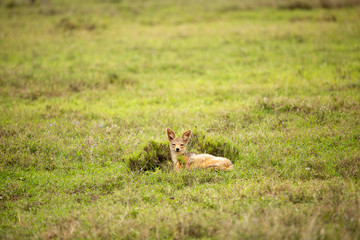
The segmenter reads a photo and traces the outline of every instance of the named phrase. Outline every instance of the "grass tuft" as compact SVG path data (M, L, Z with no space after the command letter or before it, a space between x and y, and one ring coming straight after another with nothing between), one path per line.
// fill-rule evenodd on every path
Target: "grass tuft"
M92 31L94 30L99 27L93 22L88 19L82 19L78 18L78 19L67 17L63 18L61 18L56 25L56 27L65 31L83 30Z
M143 146L141 150L123 158L123 159L129 166L130 170L135 171L154 171L160 168L168 167L170 163L170 155L169 146L167 143L161 142L150 141L145 145Z
M290 2L287 4L280 7L281 9L296 10L300 9L301 10L310 10L314 7L309 3L308 3L305 1L296 1L294 2Z

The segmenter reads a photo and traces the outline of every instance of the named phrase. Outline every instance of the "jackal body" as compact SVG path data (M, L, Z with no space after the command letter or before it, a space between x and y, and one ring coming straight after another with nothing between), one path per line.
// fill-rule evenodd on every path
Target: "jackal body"
M183 167L190 170L195 169L199 169L210 168L228 171L232 170L233 165L229 159L221 157L217 157L209 154L201 154L187 153L186 146L190 139L191 134L191 130L186 131L181 138L177 138L174 133L171 129L167 129L167 137L168 135L171 157L175 171L180 171Z

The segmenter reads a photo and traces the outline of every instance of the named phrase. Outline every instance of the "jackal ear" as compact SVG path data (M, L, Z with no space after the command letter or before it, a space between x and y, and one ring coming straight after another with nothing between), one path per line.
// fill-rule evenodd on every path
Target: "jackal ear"
M168 128L167 131L168 140L170 141L174 140L176 136L173 130L172 130Z
M191 135L191 130L189 130L185 132L182 136L182 138L185 142L186 144L189 140Z

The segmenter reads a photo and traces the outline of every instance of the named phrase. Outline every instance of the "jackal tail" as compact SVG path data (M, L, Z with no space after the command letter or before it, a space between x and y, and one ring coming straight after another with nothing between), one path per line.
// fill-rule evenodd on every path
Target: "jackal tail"
M230 164L226 166L220 165L210 165L205 167L207 168L220 170L227 171L231 171L233 169L233 165L231 164L230 166Z

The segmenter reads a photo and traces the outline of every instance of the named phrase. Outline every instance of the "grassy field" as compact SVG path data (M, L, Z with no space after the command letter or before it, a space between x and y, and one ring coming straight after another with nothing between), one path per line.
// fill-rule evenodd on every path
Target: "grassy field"
M0 6L0 239L85 239L360 239L360 1L348 0L295 1L245 0L241 1L169 0L58 1L52 0L31 2L3 0ZM230 158L235 165L233 172L219 172L210 170L173 172L168 155L166 130L169 126L181 135L187 128L194 131L189 147L194 151L210 153Z

